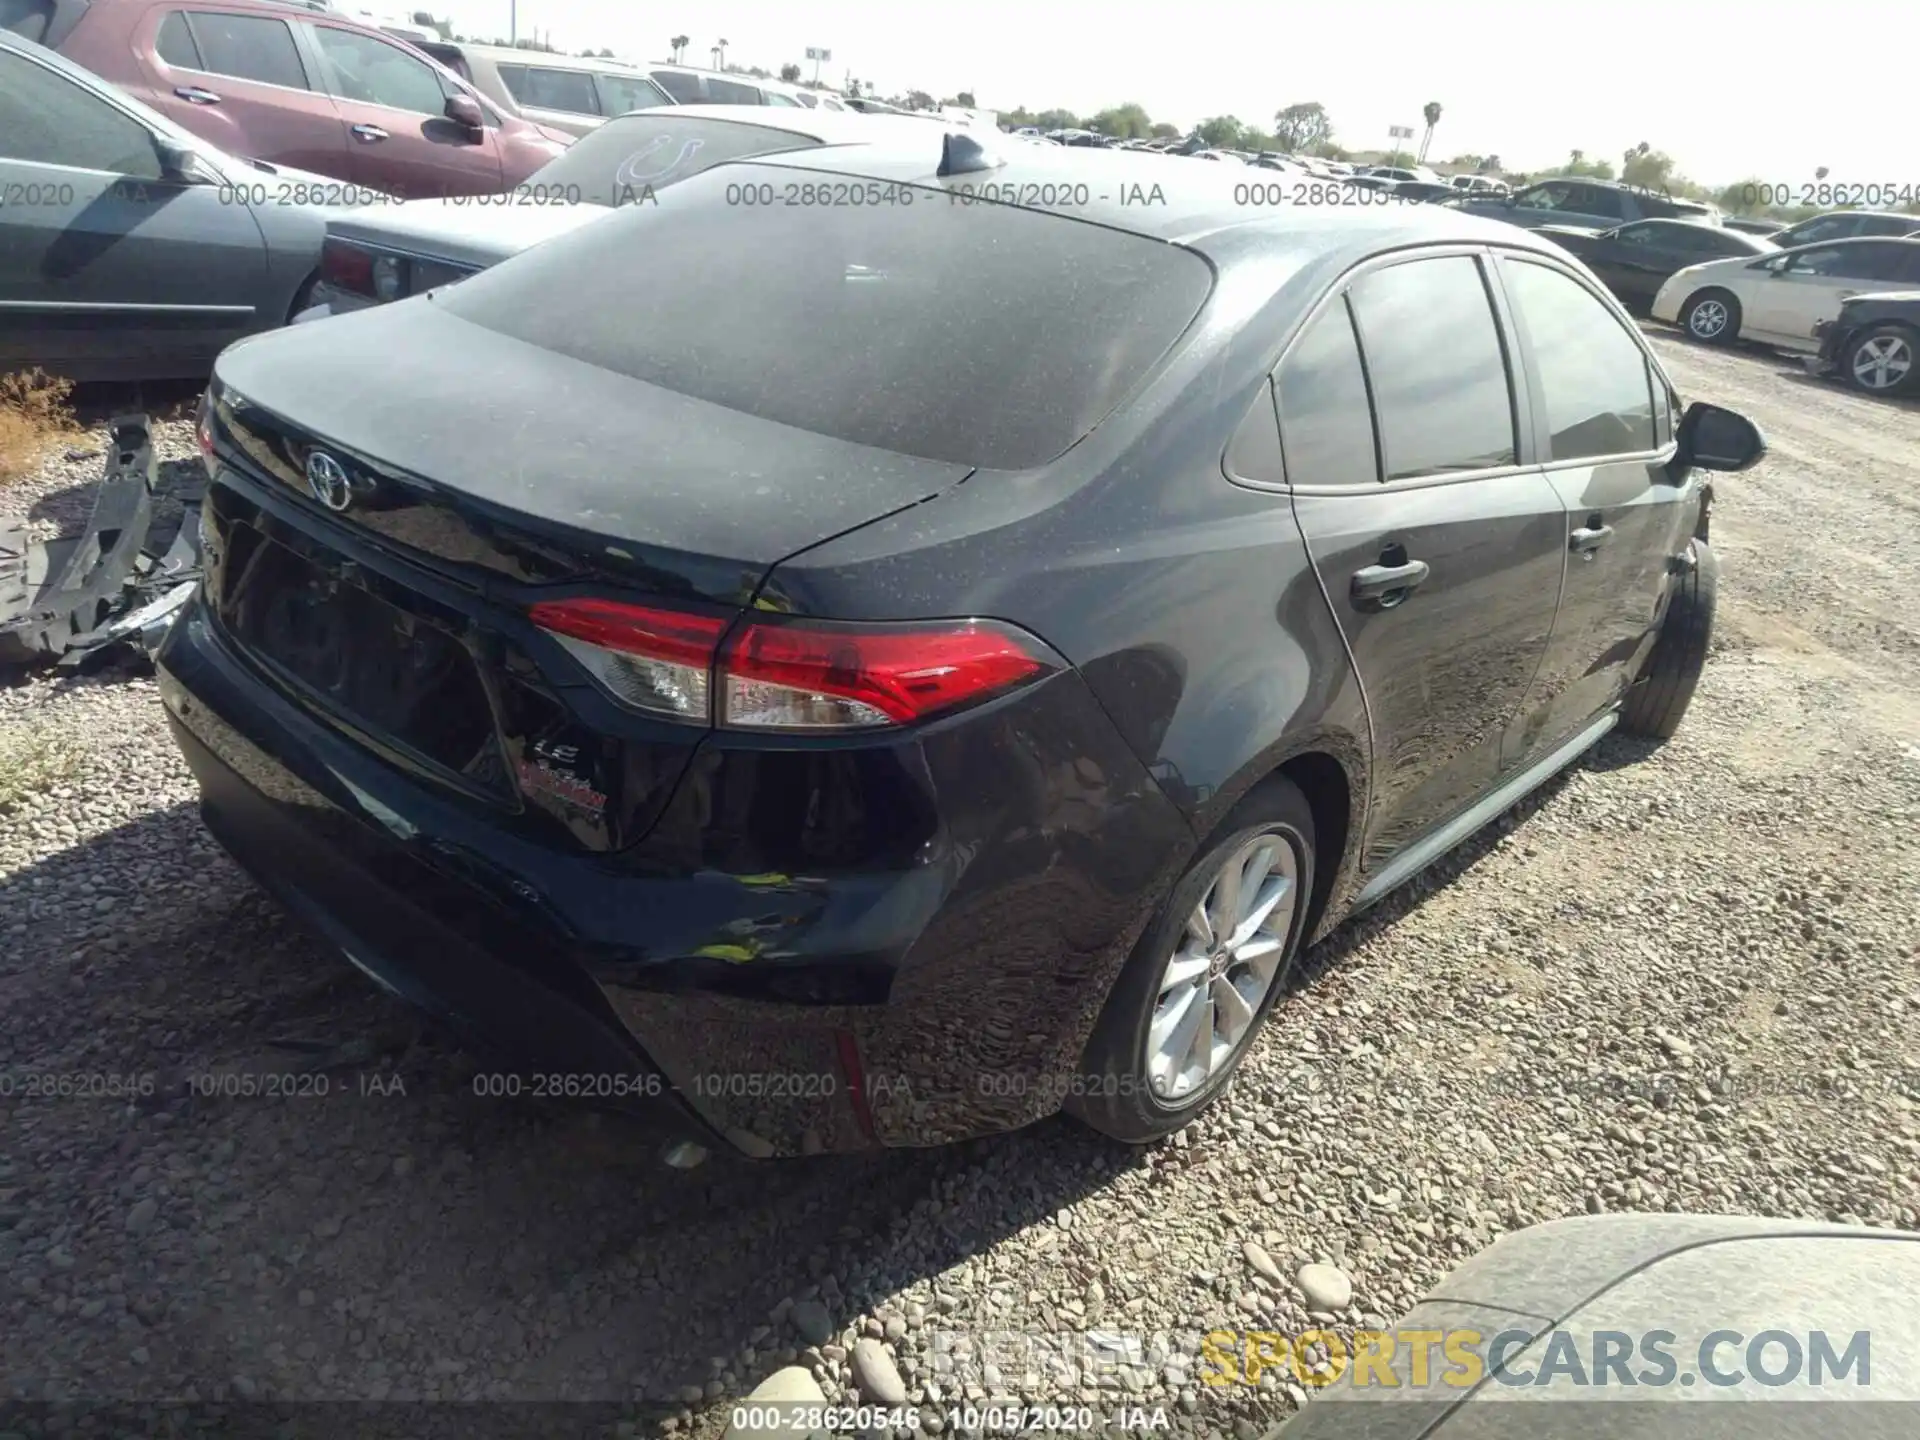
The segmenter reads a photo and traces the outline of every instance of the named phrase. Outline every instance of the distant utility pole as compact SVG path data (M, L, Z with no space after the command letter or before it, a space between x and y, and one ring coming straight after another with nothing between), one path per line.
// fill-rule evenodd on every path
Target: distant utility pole
M813 84L818 85L821 65L831 60L831 49L816 47L805 47L805 58L814 62Z

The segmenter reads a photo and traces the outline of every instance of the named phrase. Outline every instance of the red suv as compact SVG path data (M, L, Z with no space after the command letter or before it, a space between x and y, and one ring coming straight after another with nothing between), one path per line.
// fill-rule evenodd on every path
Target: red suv
M0 5L0 23L88 68L228 152L318 173L404 197L489 194L513 187L561 153L571 139L504 110L405 43L336 13L273 0L12 0Z

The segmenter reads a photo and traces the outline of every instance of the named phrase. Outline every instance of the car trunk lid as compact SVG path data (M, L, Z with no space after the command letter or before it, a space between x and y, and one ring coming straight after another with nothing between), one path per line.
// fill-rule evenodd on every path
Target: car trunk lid
M541 600L595 594L729 617L753 601L767 570L788 555L928 498L967 477L969 467L894 454L765 421L554 355L439 313L418 299L244 342L224 354L215 373L212 436L222 481L210 487L208 600L231 642L290 698L419 779L500 813L504 822L557 845L608 851L638 842L659 815L707 727L623 709L529 614Z

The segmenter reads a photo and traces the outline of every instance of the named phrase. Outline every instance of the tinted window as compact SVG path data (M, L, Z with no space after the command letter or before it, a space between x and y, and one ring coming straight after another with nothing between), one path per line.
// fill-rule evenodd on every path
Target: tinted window
M1844 216L1829 216L1816 218L1788 228L1774 237L1782 246L1789 247L1796 245L1810 244L1848 236L1853 233L1852 219Z
M204 68L203 62L188 26L184 12L172 11L166 16L157 34L156 51L160 58L170 66L196 70Z
M678 103L684 104L701 103L704 99L699 76L673 71L654 71L651 76Z
M49 30L54 8L54 0L0 0L0 29L11 31L37 43L44 43Z
M571 113L590 115L598 113L592 76L586 72L559 70L534 66L525 71L524 88L514 90L515 99L525 105Z
M1894 215L1872 215L1861 219L1857 234L1879 236L1908 236L1920 228L1920 217L1906 217Z
M443 115L446 95L437 72L427 63L389 44L349 31L323 25L313 27L321 49L333 69L343 99L433 116Z
M1295 342L1277 373L1277 392L1287 473L1293 485L1375 484L1380 481L1375 438L1365 377L1347 303L1342 298L1323 310Z
M1013 206L951 206L922 189L916 204L793 207L728 205L725 187L830 176L740 163L689 181L661 206L635 206L556 238L445 292L449 311L498 332L664 388L805 430L937 460L1016 470L1046 463L1084 435L1139 383L1188 326L1211 289L1211 269L1191 251Z
M1571 278L1541 265L1515 261L1505 265L1513 306L1531 346L1551 436L1550 459L1560 461L1636 453L1656 447L1648 365L1644 353L1602 302Z
M1909 245L1901 242L1873 241L1843 247L1843 267L1836 272L1845 277L1879 281L1903 281L1916 275L1910 264L1916 254L1920 254L1920 245Z
M1228 473L1243 480L1276 485L1285 483L1286 475L1282 461L1271 382L1261 384L1258 397L1236 430L1226 453L1225 466Z
M1582 213L1611 218L1624 218L1624 208L1620 194L1613 190L1597 187L1578 187L1570 203L1572 208Z
M802 108L796 100L778 92L768 91L762 93L765 103L771 106L784 106L792 108Z
M818 102L816 97L810 92L803 91L798 93L796 97L801 104L807 108L816 108Z
M715 77L705 77L706 98L712 103L741 104L758 104L767 103L762 93L757 87Z
M1401 264L1363 276L1351 289L1377 415L1387 478L1395 479L1516 463L1513 406L1505 359L1479 266L1469 257L1446 257Z
M151 135L143 126L79 84L14 52L0 50L0 158L156 180L162 174Z
M608 74L603 72L595 75L594 79L598 90L602 114L617 115L640 109L652 108L673 103L658 86L641 77Z
M298 89L308 89L307 76L288 24L278 19L194 10L188 21L205 71Z
M538 185L579 191L582 201L602 205L645 202L649 187L656 192L726 161L816 145L815 137L769 127L681 117L670 107L612 120L585 136L535 175Z
M1518 201L1523 206L1545 209L1577 209L1571 198L1576 187L1564 182L1548 182L1522 192Z

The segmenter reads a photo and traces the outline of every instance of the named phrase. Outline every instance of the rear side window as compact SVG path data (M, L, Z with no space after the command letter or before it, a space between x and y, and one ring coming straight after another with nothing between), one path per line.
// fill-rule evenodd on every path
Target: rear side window
M0 0L0 30L6 30L43 45L49 32L55 7L54 0Z
M673 71L655 71L651 76L677 103L685 104L701 103L704 99L699 76Z
M550 240L445 292L445 309L497 332L672 391L811 432L940 461L1012 470L1043 465L1075 443L1131 392L1179 338L1211 291L1211 268L1193 252L1158 241L1011 206L953 206L939 192L902 188L886 203L887 184L809 170L742 164L725 166L687 182L659 206L639 206ZM876 202L796 207L727 203L749 189L776 198L790 182L857 188Z
M160 58L171 67L199 70L205 67L189 28L184 12L174 11L167 14L157 34L156 51Z
M707 98L712 103L737 104L758 104L767 103L764 95L757 87L709 76L705 80Z
M1290 349L1276 376L1283 449L1290 484L1301 486L1378 484L1380 475L1366 379L1347 302L1343 297L1328 306L1315 318Z
M594 75L602 113L611 117L641 109L655 108L672 103L671 99L654 84L639 76L617 75L601 72Z
M206 72L296 89L309 89L309 81L288 24L280 19L209 11L193 11L189 14L189 28Z
M161 171L152 137L144 127L85 87L16 53L0 49L0 159L94 171L146 180L159 180Z
M1602 303L1572 278L1542 265L1509 260L1503 265L1517 319L1527 339L1540 380L1551 437L1549 460L1564 461L1640 453L1656 448L1649 365L1639 346Z
M526 70L523 88L514 90L516 100L523 105L591 116L599 113L591 75L586 72L559 70L534 66Z
M1876 281L1897 282L1920 277L1920 270L1914 269L1911 262L1920 255L1920 246L1893 241L1876 241L1844 247L1844 265L1837 273L1850 277Z
M1513 400L1505 357L1481 271L1471 256L1449 256L1398 264L1360 277L1350 290L1372 388L1387 479L1394 480L1515 464L1517 459Z

